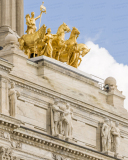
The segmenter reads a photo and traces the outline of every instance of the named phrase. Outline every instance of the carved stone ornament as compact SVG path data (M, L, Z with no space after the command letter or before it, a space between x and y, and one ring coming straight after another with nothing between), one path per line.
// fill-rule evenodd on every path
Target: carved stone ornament
M111 130L112 136L112 151L114 151L116 155L119 154L120 138L120 129L118 128L119 124L117 121L115 124L115 126L113 126Z
M3 134L4 138L8 139L10 142L10 134L8 132L4 132Z
M71 139L72 137L73 127L72 123L73 111L70 107L70 105L68 103L64 106L57 100L56 99L53 105L51 105L51 127L52 135L54 136L58 136L62 138L69 138Z
M15 88L15 84L13 81L11 84L11 87L9 91L9 102L10 112L10 116L15 117L17 103L17 99L20 95L20 94Z
M101 133L102 141L102 152L106 152L110 150L110 142L109 144L111 136L110 135L110 129L111 129L109 125L109 119L106 118L103 124Z
M0 160L6 160L4 159L9 160L25 160L21 158L20 157L12 156L12 149L11 148L7 148L2 146L0 146Z
M115 154L115 156L119 154L120 138L120 129L118 128L119 124L117 121L115 124L112 122L110 122L108 118L106 118L103 124L101 133L102 141L102 152L106 153Z
M22 144L20 142L12 141L11 144L12 147L15 148L22 148Z
M1 160L5 159L12 160L13 159L12 154L12 150L9 148L5 148L2 146L0 146L0 158Z
M69 158L63 157L60 155L53 154L52 158L53 156L53 160L72 160Z

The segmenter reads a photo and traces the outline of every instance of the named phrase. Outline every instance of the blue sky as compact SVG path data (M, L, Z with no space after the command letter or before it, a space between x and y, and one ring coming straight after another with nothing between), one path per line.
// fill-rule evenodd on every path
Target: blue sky
M128 0L44 0L44 5L47 9L47 14L43 14L42 19L42 24L45 24L47 27L52 29L52 33L56 33L59 26L64 22L71 28L75 26L79 29L80 33L81 33L78 39L78 43L84 43L89 40L93 41L95 44L99 44L100 47L105 47L118 63L128 64L128 46ZM41 6L43 0L24 0L24 16L32 11L34 11L37 17L40 13L40 4ZM66 35L67 39L70 34L70 33ZM37 21L37 26L39 26L39 21ZM25 24L25 28L26 30L26 26Z

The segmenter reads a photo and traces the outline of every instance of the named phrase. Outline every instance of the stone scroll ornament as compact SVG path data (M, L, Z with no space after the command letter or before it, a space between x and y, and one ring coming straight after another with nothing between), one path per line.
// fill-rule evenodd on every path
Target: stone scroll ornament
M20 38L18 40L20 45L20 49L24 51L24 53L29 57L27 58L32 58L44 55L45 56L49 57L62 62L66 63L71 66L77 68L79 67L82 61L82 58L80 57L83 57L91 50L83 43L78 44L77 41L77 37L78 39L80 33L78 29L76 27L72 27L72 30L68 27L66 23L61 24L58 29L56 34L52 34L50 28L47 29L47 34L46 31L46 25L40 26L41 25L41 21L42 13L46 13L46 7L44 7L44 1L40 7L40 15L37 17L35 17L35 13L33 12L31 13L31 17L28 13L26 16L26 23L27 27L26 34L25 34ZM68 40L65 40L65 33L68 33L71 32L70 36ZM40 18L39 26L39 30L37 30L36 24L36 20L38 19Z
M56 100L55 101L53 105L51 105L51 128L52 136L56 136L60 135L66 138L70 138L71 140L72 136L73 128L72 122L73 114L73 110L71 109L69 104L68 103L64 106L66 107L62 107L60 102Z
M15 117L17 104L17 98L20 97L20 93L15 89L15 84L13 81L11 84L11 88L9 90L9 104L10 116Z

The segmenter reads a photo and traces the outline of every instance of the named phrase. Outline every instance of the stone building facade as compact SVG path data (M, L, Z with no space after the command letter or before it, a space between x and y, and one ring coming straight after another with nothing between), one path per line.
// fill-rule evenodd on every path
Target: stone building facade
M112 77L108 77L104 82L104 87L102 88L97 80L96 80L90 75L56 60L44 56L28 59L26 55L19 48L19 44L17 38L19 36L12 31L16 29L16 26L11 26L12 28L3 25L3 30L9 29L10 31L6 33L7 36L1 36L1 32L0 34L3 48L0 52L0 160L8 159L29 160L91 160L108 160L121 159L128 160L128 113L126 109L124 109L124 104L125 96L118 90L118 86L116 84L116 80ZM0 4L6 7L13 4L18 5L19 1L17 0L0 0ZM12 19L16 24L20 24L16 19ZM19 5L22 9L23 9L23 5ZM18 35L20 35L20 33L17 28ZM24 1L20 0L21 4ZM2 22L0 19L0 25ZM8 33L13 33L8 35Z
M98 82L91 77L92 76L79 70L53 59L43 56L32 58L28 60L26 56L19 48L16 36L12 35L8 35L5 40L5 47L0 52L0 121L0 154L1 160L5 158L14 159L31 159L35 160L40 159L88 159L99 160L128 159L128 113L124 108L123 103L125 98L117 88L115 79L111 77L106 79L104 89L102 90ZM119 138L114 140L108 136L108 131L105 129L109 126L111 134L110 136L114 135L117 130L119 131ZM103 144L107 145L107 141L111 147L103 152ZM105 132L107 136L105 144L104 141L103 132ZM114 128L117 121L119 124L118 129ZM116 149L114 145L118 147L118 154L116 154ZM120 144L118 146L118 139L120 140ZM57 129L55 126L57 123Z

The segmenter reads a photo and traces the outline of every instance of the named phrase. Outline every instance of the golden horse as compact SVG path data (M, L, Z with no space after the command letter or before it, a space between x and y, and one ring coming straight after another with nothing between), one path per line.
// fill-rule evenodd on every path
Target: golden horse
M72 66L76 68L78 68L78 67L80 64L82 60L80 57L80 56L84 57L90 50L91 49L87 49L89 48L84 44L83 43L77 44L77 41L76 41L80 33L77 28L73 27L70 37L66 42L65 40L66 46L67 44L65 51L62 52L59 57L59 61L63 62L67 62L67 64Z
M66 47L65 42L65 31L67 33L71 31L69 27L64 23L58 28L58 29L57 33L54 35L53 34L53 38L52 42L53 52L52 57L57 60L59 60L59 56L62 51L63 53L63 51L65 48Z
M28 58L31 58L36 56L36 52L35 43L39 38L40 40L43 39L46 32L46 27L44 24L38 31L32 34L26 34L22 36L22 37L18 39L20 45L20 49L25 51L25 54L29 55L28 56Z
M70 48L67 53L66 50L64 53L60 54L59 61L63 62L67 62L67 64L73 66L73 67L78 68L79 65L81 64L82 60L80 57L80 56L84 57L90 50L85 44L81 43L76 45L78 46L77 47L76 51L72 52L72 49L70 52ZM71 51L72 53L70 53ZM71 56L69 55L71 54Z
M65 43L68 47L68 45L72 45L72 44L76 43L77 38L78 38L80 33L78 29L75 27L71 27L73 28L70 35L69 39L65 41Z

